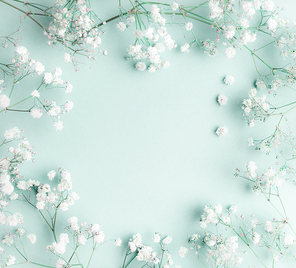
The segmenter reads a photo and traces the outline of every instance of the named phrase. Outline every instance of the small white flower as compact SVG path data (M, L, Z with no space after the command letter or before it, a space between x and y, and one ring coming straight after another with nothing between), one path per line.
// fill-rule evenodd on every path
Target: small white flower
M122 243L122 240L119 238L117 238L114 243L115 246L120 247Z
M160 235L157 233L153 236L153 242L155 243L159 243L161 239Z
M235 56L236 54L236 52L234 48L233 47L229 47L225 50L225 54L227 58L231 58Z
M0 106L1 108L5 108L9 106L10 100L5 94L1 94L3 95L0 95Z
M52 171L48 172L47 177L48 175L49 180L54 180L52 179L56 176L56 172L54 170L50 170Z
M136 69L139 71L144 71L146 68L146 64L143 62L138 62L136 65Z
M188 249L185 247L180 247L180 248L178 252L180 257L183 258L185 257L188 252Z
M127 18L127 22L130 23L134 23L135 21L135 16L131 15Z
M224 136L227 134L228 134L228 128L225 126L222 126L218 127L215 133L219 136L219 137Z
M34 118L40 118L42 116L43 112L43 110L37 108L34 108L30 111L30 115Z
M228 75L224 77L223 81L226 85L230 85L234 83L234 79L235 80L233 76L229 75Z
M175 11L176 10L177 10L179 6L178 3L174 2L171 4L171 9Z
M168 244L172 242L172 238L169 236L168 236L162 240L163 245L164 244Z
M220 94L217 99L218 103L222 106L225 106L227 104L228 98L224 95Z
M248 140L248 146L253 146L254 145L254 141L253 138L249 137L251 138L248 138L247 142Z
M63 128L63 123L60 121L54 123L54 127L56 131L64 129Z
M189 53L190 52L189 47L190 49L190 45L187 43L184 44L184 45L180 47L181 52L184 53Z
M116 27L117 27L118 30L123 31L127 28L126 27L125 22L124 24L121 20L120 22L118 22Z
M44 76L44 80L45 84L51 84L53 80L53 76L52 73L45 73Z
M39 94L38 90L34 90L31 94L31 96L38 98L40 97L40 92Z
M287 246L293 245L295 242L294 237L291 235L289 234L285 236L284 241L284 245Z
M191 31L193 27L193 23L192 22L189 22L185 23L185 28L187 31Z
M65 53L64 57L64 61L67 62L71 62L71 55L69 53Z
M30 243L34 244L36 241L36 235L34 234L28 234L27 237L30 242Z

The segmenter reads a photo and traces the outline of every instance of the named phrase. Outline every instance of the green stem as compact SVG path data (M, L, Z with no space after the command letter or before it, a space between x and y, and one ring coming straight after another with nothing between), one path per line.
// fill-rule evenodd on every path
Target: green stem
M7 1L1 0L0 1L1 2L19 11L23 13L27 16L32 20L44 30L46 29L39 23L39 22L29 15L30 14L26 12L11 4L6 2Z

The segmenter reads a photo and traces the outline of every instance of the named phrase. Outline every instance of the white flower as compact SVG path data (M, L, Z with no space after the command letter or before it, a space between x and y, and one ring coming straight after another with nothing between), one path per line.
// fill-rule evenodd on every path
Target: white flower
M118 22L116 27L117 27L118 30L123 31L127 28L126 27L125 22L124 24L121 20L120 22Z
M130 23L134 23L135 21L135 16L131 15L129 15L128 19L127 17L127 22Z
M182 53L189 53L190 51L189 52L190 45L187 43L184 44L184 45L180 47Z
M68 112L73 109L73 102L72 101L69 101L65 104L64 108L65 106L65 111Z
M271 221L266 221L264 227L266 231L270 233L274 231L274 228Z
M180 248L178 252L180 257L183 258L185 257L188 252L188 249L185 247L180 247Z
M249 27L249 22L246 18L242 18L239 22L239 23L241 27L246 29L247 28Z
M54 127L56 131L64 129L63 128L63 123L60 121L54 123Z
M69 242L69 237L67 233L61 233L59 237L60 241L61 242L65 244L68 244Z
M40 75L45 71L44 65L41 63L37 61L35 64L35 70L39 76Z
M7 266L11 266L14 265L16 258L14 256L10 255L7 257L7 261L6 264Z
M137 248L134 242L129 242L128 245L131 252L135 252Z
M138 62L136 65L136 69L139 71L144 71L146 68L146 64L143 62Z
M39 210L41 210L45 208L45 202L44 201L40 201L36 203L36 208Z
M99 243L100 243L100 244L104 242L105 236L103 232L101 230L100 232L95 234L93 238L94 238L94 242Z
M69 206L66 202L64 202L60 204L59 208L63 211L67 211Z
M114 243L115 246L120 247L122 243L122 240L119 238L117 238Z
M20 55L24 55L28 53L27 49L25 47L21 46L17 46L16 48L16 52Z
M45 73L44 76L44 80L45 84L51 84L53 80L53 76L52 73Z
M157 233L155 235L154 233L153 240L154 243L159 243L161 239L160 235Z
M162 240L163 245L164 244L168 244L172 242L172 238L169 236L168 236Z
M226 30L224 31L224 35L226 39L231 39L233 38L235 34L235 30L236 30L234 26L233 25L229 25L231 26L228 26Z
M260 235L258 233L254 232L253 235L252 242L255 246L259 246L260 240Z
M237 207L234 205L232 205L229 209L230 212L235 213L237 212Z
M52 179L56 176L56 172L54 170L50 170L52 171L48 172L47 177L48 175L49 180L54 180Z
M10 100L5 94L1 94L0 97L0 106L1 108L5 108L9 106Z
M34 244L36 241L36 235L34 234L28 234L27 237L31 244Z
M222 126L218 127L215 133L219 136L219 137L224 136L227 134L228 134L228 128L225 126Z
M4 133L4 138L7 139L14 139L20 137L20 133L21 133L19 129L16 127L13 128L9 130L6 130Z
M277 20L274 18L270 17L267 22L268 26L270 30L275 30L277 28L278 24Z
M269 0L265 1L262 5L262 9L268 11L273 11L274 9L274 5L273 1Z
M64 57L64 61L67 62L71 62L71 55L67 53L65 53Z
M65 93L71 93L73 88L73 85L69 83L68 83L65 90Z
M287 246L293 245L295 242L294 237L291 235L289 234L285 236L284 241L284 245Z
M223 81L226 85L230 85L234 83L234 77L230 75L228 75L224 77Z
M79 235L78 238L78 243L81 245L85 245L86 241L87 241L86 237L83 235Z
M253 138L248 138L247 142L248 140L248 146L253 146L254 145L254 141Z
M37 108L34 108L30 111L30 115L34 118L40 118L42 116L43 112L43 110Z
M227 58L231 58L235 56L236 54L236 52L234 48L233 47L229 47L225 50L225 54Z
M58 259L55 264L56 266L56 268L63 268L64 267L64 263L65 264L67 263L62 259Z
M223 9L219 7L219 2L212 0L209 1L210 14L210 18L219 18L223 13Z
M178 3L174 2L171 4L171 9L175 11L176 10L177 10L179 6Z
M38 98L40 97L40 92L39 94L38 90L34 90L31 94L31 96Z
M102 227L98 224L93 224L91 228L91 232L98 232L101 228Z
M192 22L189 22L185 23L185 28L187 31L191 31L193 27L193 23Z
M228 98L224 95L220 94L217 99L218 103L222 106L225 106L227 104Z

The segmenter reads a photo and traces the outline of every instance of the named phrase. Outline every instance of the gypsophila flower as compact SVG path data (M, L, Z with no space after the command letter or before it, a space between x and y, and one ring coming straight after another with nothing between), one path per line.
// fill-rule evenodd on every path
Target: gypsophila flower
M0 106L1 108L5 108L9 106L10 102L10 100L5 94L1 94L0 97Z
M43 112L43 110L37 108L34 108L30 111L30 115L34 118L40 118L42 116Z
M40 93L36 90L34 90L31 94L31 96L38 98L40 97Z
M153 240L154 243L159 243L161 239L160 235L157 233L155 235L154 233Z
M172 238L169 236L168 236L162 240L163 245L164 244L168 244L172 242Z
M193 23L192 22L189 22L185 23L185 28L187 31L191 31L193 27Z
M173 9L174 11L178 9L179 7L178 3L174 2L171 4L172 11Z
M224 95L220 94L217 99L218 103L222 106L225 106L227 104L228 98Z
M189 52L190 45L187 43L184 44L184 45L180 47L182 53L189 53L190 51Z
M31 244L34 244L36 241L36 235L34 234L28 234L27 237Z
M227 133L228 135L228 128L225 126L222 126L218 127L215 133L216 133L216 135L220 136L218 137L225 136Z
M232 85L234 82L234 77L230 75L228 75L224 77L223 82L227 85Z
M117 238L114 243L115 246L120 247L122 243L122 240L119 238Z
M248 146L253 146L254 145L254 141L253 138L248 138L247 142L248 140Z
M180 248L178 252L180 257L183 258L185 257L188 252L188 249L185 247L180 247Z
M287 247L293 245L295 242L295 240L293 236L289 234L285 236L284 241L284 245Z
M146 68L146 64L143 62L138 62L136 65L136 69L140 71L144 71Z
M235 56L236 54L236 50L232 47L228 47L227 49L226 47L225 53L226 57L230 59L231 58Z
M119 23L118 22L116 26L118 30L123 31L126 29L126 25L121 21Z
M54 127L56 131L64 129L63 128L63 123L60 121L54 123Z

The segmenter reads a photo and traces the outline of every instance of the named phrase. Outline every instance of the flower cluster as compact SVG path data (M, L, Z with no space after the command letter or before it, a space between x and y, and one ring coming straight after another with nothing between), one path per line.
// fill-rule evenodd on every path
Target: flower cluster
M69 112L73 107L73 102L69 101L62 105L57 105L56 101L42 100L41 98L41 94L43 95L47 91L53 88L63 88L65 93L70 93L73 87L71 84L61 79L62 71L60 67L56 68L54 72L45 72L45 68L42 63L29 57L29 51L23 46L18 45L15 49L15 55L12 60L13 64L11 68L13 70L12 75L13 79L11 82L10 76L6 76L6 79L1 80L1 83L6 85L1 90L2 92L7 91L10 86L10 92L8 97L6 93L0 94L0 108L5 108L1 112L5 111L22 112L26 112L34 118L39 119L44 113L53 119L55 129L60 130L64 127L60 120L60 116ZM11 100L14 100L15 92L18 90L19 84L24 78L36 75L42 77L41 81L36 89L28 93L28 97L21 100L17 100L15 104L11 104ZM13 108L15 106L28 100L28 99L32 99L33 104L26 110L20 110Z
M143 262L148 266L155 267L162 267L167 268L174 264L174 263L167 247L172 241L172 239L169 235L163 238L161 234L156 233L153 237L153 242L158 244L160 248L161 252L154 251L152 247L143 245L142 238L140 234L135 234L132 239L129 240L128 245L128 250L125 257L125 261L122 267L126 267L125 264L129 255L133 254L135 259L138 261ZM185 247L181 247L178 254L182 257L186 257L185 256L187 252ZM175 266L178 267L180 266Z
M270 115L271 113L269 112L270 106L269 102L267 100L266 95L261 96L257 96L258 91L254 88L250 90L249 95L249 99L244 99L241 107L244 111L245 115L249 117L248 122L249 127L254 127L255 123L255 120L266 121Z
M36 154L25 137L20 138L21 132L18 128L15 127L11 129L4 132L4 140L0 146L1 147L14 141L18 140L19 142L16 148L10 146L8 149L8 155L4 157L0 158L0 220L0 224L6 224L10 226L15 226L20 223L23 223L23 217L20 213L16 213L8 212L7 209L11 200L16 200L19 196L17 192L16 184L20 178L21 174L19 166L26 161L35 161L31 158Z
M56 178L58 181L57 187L52 187L47 183L42 184L38 181L28 180L27 181L23 180L19 180L17 184L18 189L24 191L28 191L30 192L32 188L37 192L36 197L37 202L35 206L38 210L44 210L44 209L48 210L52 208L55 210L59 209L63 211L68 210L68 207L73 205L75 201L79 199L79 197L76 192L71 191L72 189L72 182L70 174L67 170L59 169L57 173L53 170L48 173L48 179L52 181ZM30 203L30 199L29 197L25 199Z
M133 59L137 61L136 66L135 64L137 70L142 71L148 69L149 72L154 72L162 67L162 68L166 68L170 66L169 62L161 58L160 54L167 48L169 51L177 47L177 46L171 36L167 31L165 18L160 14L160 8L156 5L152 5L149 14L147 14L147 18L150 23L146 26L141 24L137 25L136 29L134 32L136 39L132 46L131 44L127 50L128 55L127 59ZM122 21L117 24L117 28L122 31L125 29L125 25ZM126 19L131 21L131 15Z
M88 1L81 0L75 1L75 5L72 1L57 0L55 5L50 10L53 19L44 34L48 38L47 45L53 45L60 41L66 48L69 48L69 53L66 53L64 59L67 62L71 62L76 66L76 70L78 70L77 62L74 58L75 53L85 55L89 58L94 58L98 54L98 50L102 42L101 36L104 32L97 27L97 21L93 18L97 18L90 7Z

